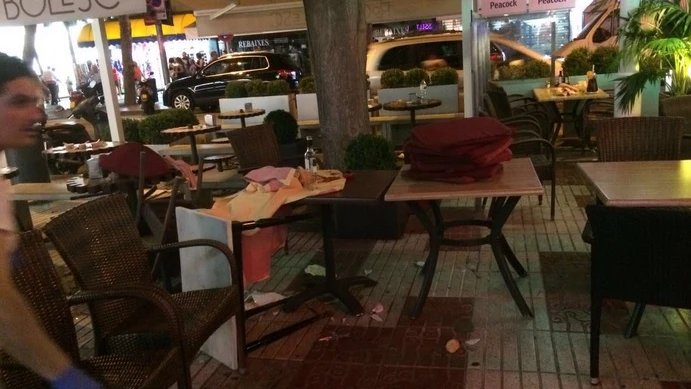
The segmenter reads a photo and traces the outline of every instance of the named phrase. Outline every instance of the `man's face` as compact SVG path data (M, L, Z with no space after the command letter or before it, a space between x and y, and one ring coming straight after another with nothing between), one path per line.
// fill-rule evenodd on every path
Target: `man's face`
M34 124L42 122L45 115L42 105L43 97L42 89L37 79L22 77L5 84L5 89L0 91L0 149L26 147L35 143L41 132L34 128Z

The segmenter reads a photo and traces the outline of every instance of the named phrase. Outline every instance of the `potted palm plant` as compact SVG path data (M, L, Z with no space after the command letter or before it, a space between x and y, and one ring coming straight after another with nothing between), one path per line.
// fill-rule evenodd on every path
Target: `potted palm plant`
M659 85L661 80L665 80L669 91L673 96L688 94L691 83L689 76L689 70L691 66L691 15L689 11L688 2L680 0L641 0L639 6L629 14L628 22L618 31L619 39L623 40L621 54L624 61L638 63L638 71L620 79L621 85L616 97L618 106L625 111L630 111L633 107L637 96L649 85Z

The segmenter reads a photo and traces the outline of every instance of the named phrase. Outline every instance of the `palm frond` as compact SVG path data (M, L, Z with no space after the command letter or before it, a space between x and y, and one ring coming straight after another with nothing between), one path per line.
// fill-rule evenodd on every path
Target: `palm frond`
M633 108L637 98L648 84L651 83L657 84L664 75L664 73L653 71L640 71L625 77L619 78L614 81L621 82L620 87L615 97L615 101L620 110L626 112L630 112Z

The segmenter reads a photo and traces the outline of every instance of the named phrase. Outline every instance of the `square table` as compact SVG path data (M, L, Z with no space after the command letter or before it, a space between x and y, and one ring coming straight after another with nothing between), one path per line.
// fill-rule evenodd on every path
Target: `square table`
M459 184L431 181L416 180L405 176L405 172L410 169L410 165L405 165L392 184L384 197L385 201L405 201L428 232L430 240L430 251L422 269L424 280L417 300L410 315L412 319L418 317L422 311L433 280L440 249L443 244L463 247L489 244L502 276L507 287L522 314L527 317L532 317L532 313L511 275L508 264L523 278L527 274L510 247L501 230L518 202L523 195L543 195L543 188L532 164L529 158L521 158L503 162L503 171L494 178L467 184ZM486 219L480 220L463 220L443 221L440 206L441 200L464 198L485 198L492 197L491 205ZM445 228L468 225L489 227L490 235L477 239L456 240L444 237ZM428 201L434 217L430 218L419 202Z
M562 95L555 93L558 88L536 88L532 91L538 103L545 103L550 105L553 112L561 117L560 123L563 123L563 117L567 115L571 116L578 133L584 146L590 146L589 136L586 132L583 126L583 115L587 106L587 102L591 100L606 99L610 98L609 94L600 89L596 92L585 92L568 95ZM576 103L571 112L560 112L556 104L558 102L564 102L566 101L575 101ZM550 141L554 144L558 135L559 126L556 126L555 130L551 137Z
M608 206L631 207L691 207L691 160L674 161L645 161L623 162L599 162L577 163L577 167L584 175L589 184L593 186L599 201Z
M288 312L295 310L302 303L325 294L332 294L346 306L350 314L358 316L364 313L362 305L347 289L355 285L374 286L378 283L366 276L356 276L336 279L335 263L333 206L344 204L374 205L383 203L384 194L398 173L390 170L378 171L370 171L354 171L352 177L348 178L343 191L318 196L308 197L296 203L319 206L322 223L323 245L325 268L325 280L323 284L314 286L299 294L292 296L284 306L284 310Z

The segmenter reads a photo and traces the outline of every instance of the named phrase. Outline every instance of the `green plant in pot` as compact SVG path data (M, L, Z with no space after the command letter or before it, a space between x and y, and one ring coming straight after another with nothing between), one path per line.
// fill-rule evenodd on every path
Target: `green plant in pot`
M245 83L245 87L247 91L247 97L258 97L267 96L267 83L259 79L254 79Z
M225 98L243 98L248 97L248 93L246 85L248 83L245 81L230 81L226 87L225 94Z
M618 47L614 46L600 46L591 53L590 60L597 74L602 74L615 73L618 71L620 56Z
M405 82L406 78L405 74L402 70L398 69L390 69L383 72L380 80L382 88L401 88L406 86Z
M166 129L191 125L195 125L199 124L198 119L192 111L183 109L171 109L167 110L163 110L138 122L139 135L142 142L146 144L155 144L170 143L173 139L172 137L161 133L161 131Z
M409 87L418 87L424 79L426 84L430 84L430 78L426 71L420 68L415 68L408 71L405 75L405 85Z
M316 93L316 85L314 76L306 76L301 79L299 89L300 87L300 93L303 94Z
M285 161L292 160L304 154L306 147L306 141L303 139L296 139L298 134L298 125L296 120L290 113L283 110L275 110L268 113L264 119L264 123L271 123L279 146L281 159Z
M434 71L431 76L430 79L432 85L449 85L458 84L458 74L456 70L450 67L444 67Z
M377 205L340 205L335 208L337 231L338 237L360 239L364 238L371 239L397 239L403 234L408 218L408 213L403 203L382 203ZM345 151L344 162L345 168L352 171L373 170L396 170L396 159L392 143L382 137L371 134L361 134L350 141ZM358 173L355 172L354 180L358 180Z
M289 94L290 90L290 85L286 81L282 80L274 80L266 83L266 96L276 96L285 95Z
M565 57L563 64L563 69L567 74L572 76L581 75L586 75L587 72L592 69L592 65L590 57L591 55L590 50L586 48L579 48L574 50Z
M671 81L668 85L671 94L675 96L688 94L691 86L691 78L689 72L691 65L691 13L687 2L676 0L642 0L637 8L630 13L627 23L620 28L618 36L623 42L621 56L624 62L640 64L636 72L620 79L621 83L616 98L618 106L625 111L629 111L633 108L636 98L649 83L657 84L666 77L667 73L671 72Z

